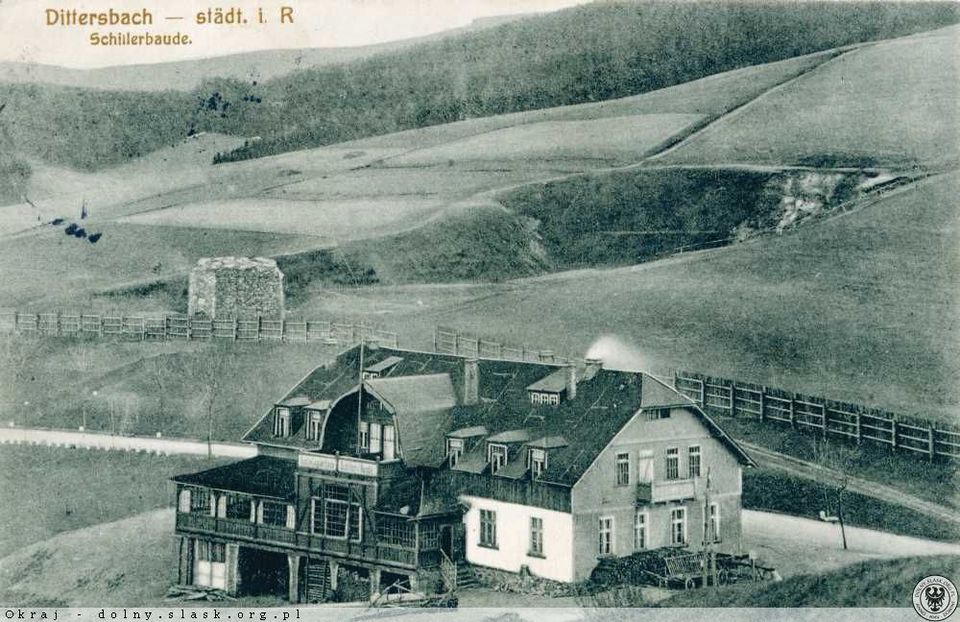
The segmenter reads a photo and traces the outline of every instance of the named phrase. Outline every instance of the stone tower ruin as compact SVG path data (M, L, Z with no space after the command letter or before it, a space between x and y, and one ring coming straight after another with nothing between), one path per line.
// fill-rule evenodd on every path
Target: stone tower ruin
M227 319L248 319L262 317L269 319L282 319L284 311L283 275L275 260L267 258L227 257L201 258L189 276L188 311L190 316Z

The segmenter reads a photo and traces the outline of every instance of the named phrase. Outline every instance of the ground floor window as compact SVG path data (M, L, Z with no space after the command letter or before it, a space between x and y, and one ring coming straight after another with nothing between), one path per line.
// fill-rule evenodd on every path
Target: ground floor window
M412 547L416 545L415 524L404 518L398 518L386 516L379 516L376 521L377 540L381 543L391 545L408 547ZM426 546L421 546L421 548L431 548Z
M197 541L196 550L196 559L194 571L194 584L202 586L222 589L226 589L226 545L222 543L203 541Z
M671 511L671 544L676 545L682 545L686 543L686 512L684 508L676 508Z
M598 552L600 556L613 555L613 527L614 521L613 517L601 517L599 520L599 541Z
M488 510L480 510L480 539L479 544L484 547L497 548L496 512Z
M635 518L634 534L635 538L635 543L634 548L638 551L643 550L647 548L647 529L648 515L644 512L637 512Z
M530 517L530 535L529 554L533 556L544 557L544 536L543 519L538 517Z

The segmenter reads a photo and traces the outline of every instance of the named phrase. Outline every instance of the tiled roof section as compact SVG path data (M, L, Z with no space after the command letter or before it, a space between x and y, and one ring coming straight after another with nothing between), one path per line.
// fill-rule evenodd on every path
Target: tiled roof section
M370 379L365 382L367 387L378 397L382 399L394 408L395 412L410 412L440 410L449 410L457 404L457 398L449 374L438 374Z
M509 461L496 472L496 477L504 477L512 479L521 479L528 473L527 462L526 449L513 452L513 455L509 456Z
M400 415L398 420L401 449L405 452L408 437L417 447L424 447L426 439L437 430L439 437L430 450L440 452L423 458L410 456L422 464L432 463L443 450L443 434L483 426L491 436L514 430L528 430L530 439L562 436L569 444L550 449L547 468L541 477L543 481L566 485L575 484L615 434L626 424L641 405L682 405L692 408L717 437L745 464L752 464L750 458L705 414L665 385L641 373L599 369L594 374L578 373L577 398L562 401L559 405L531 405L526 388L562 368L556 365L482 359L479 363L479 404L462 406L463 358L458 356L380 348L366 348L364 356L364 368L393 356L403 358L378 380L418 375L446 374L458 403L445 418L428 416L406 422L415 429L405 429ZM306 396L313 400L327 399L334 400L357 386L360 373L359 348L355 347L339 356L336 362L317 369L287 393L287 397ZM244 438L249 441L311 447L302 430L289 439L272 439L272 417L266 416ZM458 469L482 473L486 462L484 442L461 456ZM650 392L647 401L643 401L642 388ZM421 434L424 427L434 428Z
M485 440L495 443L504 443L508 444L513 443L522 443L531 439L531 433L527 430L508 430L495 434L491 435Z
M530 447L545 449L550 449L562 447L569 445L569 443L563 436L550 436L548 437L543 437L532 441L527 444Z
M320 400L310 403L305 407L309 410L318 410L323 411L328 410L333 401L325 399L324 400Z
M533 383L527 387L527 391L545 392L558 393L565 390L569 372L566 366L558 369L541 379Z
M292 498L295 493L295 480L296 462L267 456L257 456L252 458L224 466L194 473L175 476L171 479L176 482L222 490L261 496L286 499Z
M459 511L456 491L446 486L435 486L431 474L418 469L411 469L402 477L394 479L394 483L379 495L375 510L413 517L425 517L440 514L445 514Z
M390 356L380 361L366 366L364 371L379 373L389 369L403 360L402 357L394 356Z
M451 410L458 402L449 374L432 374L427 375L371 379L365 382L372 393L386 402L394 409L399 443L404 461L409 466L438 466L444 459L444 435L451 425Z

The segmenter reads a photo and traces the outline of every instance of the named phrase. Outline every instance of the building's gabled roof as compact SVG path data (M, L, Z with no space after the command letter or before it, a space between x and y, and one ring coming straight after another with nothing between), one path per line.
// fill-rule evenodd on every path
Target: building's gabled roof
M591 374L578 373L577 396L554 405L531 405L527 388L557 372L567 372L561 365L486 359L478 360L479 402L473 405L462 404L463 356L379 348L365 348L364 368L394 356L403 359L390 369L389 377L364 381L371 391L381 395L396 411L398 438L405 462L412 465L438 466L443 462L444 436L482 427L492 440L507 432L523 430L528 433L520 442L561 436L568 444L551 446L542 481L570 486L576 483L618 431L624 427L641 407L682 406L694 411L713 434L745 464L753 465L751 458L697 406L656 379L641 373L591 367ZM286 397L307 396L313 401L324 399L334 401L358 387L360 372L360 347L343 352L334 363L316 369L288 393ZM316 444L306 440L303 431L284 439L273 438L271 417L265 416L244 438L248 441L316 449ZM486 468L485 442L462 455L456 469L480 473Z
M542 392L559 393L565 390L567 386L567 381L569 372L565 367L561 367L544 377L538 380L527 387L528 391Z
M640 404L640 408L649 408L673 406L689 406L695 403L693 401L681 393L663 383L658 379L649 375L644 375L645 380Z
M257 456L249 459L223 466L195 473L173 476L172 480L179 483L205 487L226 491L283 499L289 499L295 497L295 480L296 462L268 456Z

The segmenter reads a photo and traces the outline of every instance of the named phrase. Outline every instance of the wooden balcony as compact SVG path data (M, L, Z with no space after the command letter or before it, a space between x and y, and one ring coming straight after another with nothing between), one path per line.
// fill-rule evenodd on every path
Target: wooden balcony
M412 548L368 542L356 542L297 531L283 527L215 517L202 514L176 513L176 531L181 532L196 533L213 535L255 544L261 544L380 564L391 565L414 570L417 566L417 552Z
M642 505L690 500L696 497L694 479L683 479L681 480L671 480L642 483L637 484L637 503Z

